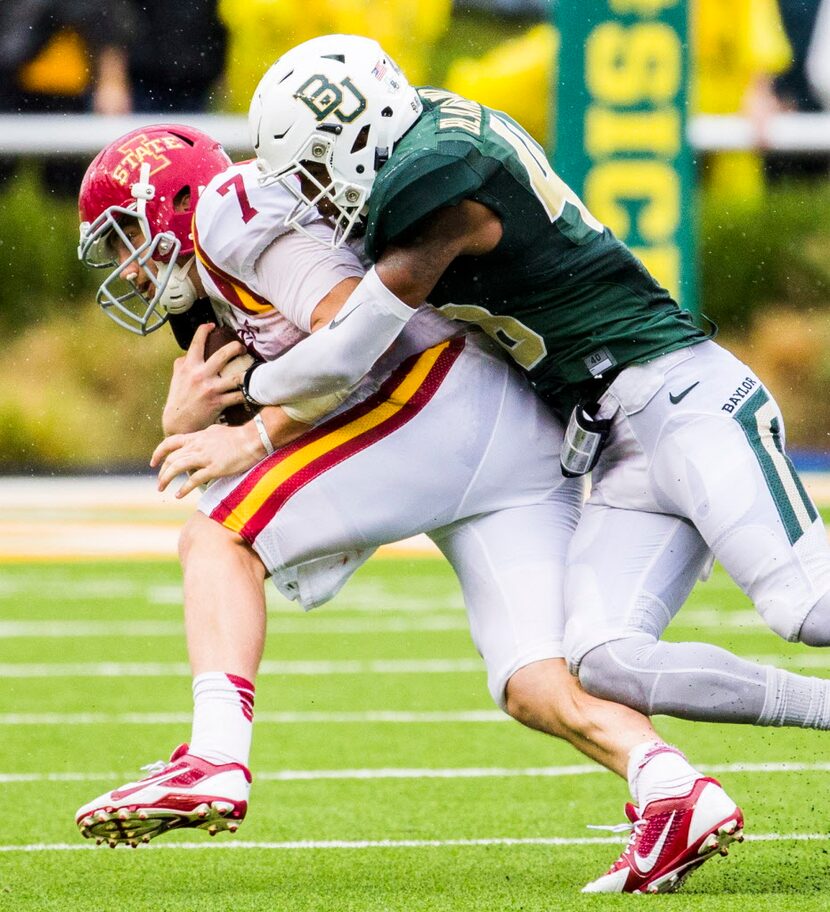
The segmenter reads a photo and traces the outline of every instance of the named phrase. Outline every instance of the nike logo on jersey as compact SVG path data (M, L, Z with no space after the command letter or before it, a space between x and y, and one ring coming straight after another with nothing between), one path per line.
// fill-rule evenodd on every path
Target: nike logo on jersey
M677 395L670 393L669 396L670 402L673 404L677 404L684 398L698 385L700 381L697 381Z
M673 811L665 825L662 832L647 856L643 857L635 850L634 856L634 860L639 870L642 874L647 874L655 867L669 834L673 821L676 812Z
M361 304L357 304L350 310L343 315L338 314L337 317L332 319L329 324L329 329L334 329L345 321Z

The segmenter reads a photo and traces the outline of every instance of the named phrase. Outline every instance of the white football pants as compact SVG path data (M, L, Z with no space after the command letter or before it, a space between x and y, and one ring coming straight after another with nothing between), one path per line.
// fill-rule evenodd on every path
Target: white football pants
M661 644L671 648L652 648L706 566L710 549L753 603L771 629L787 640L796 640L812 607L827 602L830 591L830 550L822 523L785 453L783 420L775 402L752 371L718 345L707 342L622 371L601 400L600 417L614 419L609 440L594 473L592 492L570 547L566 577L566 649L571 667L591 691L603 695L614 693L643 711L670 712L690 718L730 718L734 721L756 721L790 716L782 707L793 695L769 693L781 683L768 670L702 644ZM825 713L801 693L805 720Z
M533 661L564 656L563 566L565 554L581 510L582 482L562 478L558 461L563 429L503 358L469 340L444 343L405 364L377 395L336 417L242 475L217 481L202 498L199 509L243 536L258 553L280 589L308 609L329 599L378 545L428 532L450 560L461 581L473 639L485 662L491 695L503 707L506 682L515 671Z

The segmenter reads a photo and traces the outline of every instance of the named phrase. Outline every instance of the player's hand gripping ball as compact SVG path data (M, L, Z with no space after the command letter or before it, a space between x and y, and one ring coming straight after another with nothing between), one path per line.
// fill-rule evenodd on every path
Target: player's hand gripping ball
M231 328L224 326L217 326L209 332L205 342L204 356L205 361L218 350L229 343L234 341L241 342L238 335ZM257 411L246 402L226 408L219 417L218 422L232 426L236 426L244 424L253 418ZM246 351L230 360L219 372L220 377L237 377L240 383L245 372L256 360Z

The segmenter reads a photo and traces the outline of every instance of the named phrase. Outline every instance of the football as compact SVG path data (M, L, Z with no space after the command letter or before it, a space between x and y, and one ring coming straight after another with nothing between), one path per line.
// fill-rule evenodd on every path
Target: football
M219 349L233 341L241 341L238 336L230 327L218 326L210 331L205 342L204 355L206 360ZM228 407L219 417L218 423L235 426L243 424L250 420L256 412L246 401L240 404ZM223 377L230 375L241 377L255 359L247 351L229 361L219 373Z

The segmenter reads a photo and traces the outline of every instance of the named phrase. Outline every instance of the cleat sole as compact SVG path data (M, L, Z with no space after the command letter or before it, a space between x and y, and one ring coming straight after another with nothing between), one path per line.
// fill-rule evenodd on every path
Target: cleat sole
M236 833L247 809L244 804L238 807L231 802L215 801L211 803L203 802L188 812L174 808L133 806L119 809L111 815L103 809L78 821L78 826L82 836L95 839L98 845L106 842L111 848L122 843L135 847L171 830L186 828L205 829L212 837L223 831Z
M229 820L237 828L247 811L247 796L251 778L249 770L240 763L216 764L188 754L188 744L181 744L173 753L168 764L163 761L144 767L151 775L105 794L81 808L76 817L76 825L84 838L94 838L97 844L137 846L174 829L197 828L206 830L212 834L230 829ZM214 783L218 791L210 791Z

